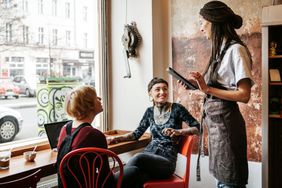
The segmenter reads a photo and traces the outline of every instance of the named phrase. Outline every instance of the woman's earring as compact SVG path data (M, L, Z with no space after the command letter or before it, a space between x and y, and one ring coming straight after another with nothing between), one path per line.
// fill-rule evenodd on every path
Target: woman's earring
M153 98L149 95L149 101L152 102L153 102Z

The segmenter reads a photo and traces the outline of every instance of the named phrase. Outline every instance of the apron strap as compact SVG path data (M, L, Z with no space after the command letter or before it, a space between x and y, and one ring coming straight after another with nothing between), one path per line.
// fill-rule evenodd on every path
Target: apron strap
M196 175L197 181L201 181L200 170L200 156L204 157L204 135L203 120L205 116L205 112L203 111L201 118L200 125L200 131L199 140L198 153L197 162L196 171Z

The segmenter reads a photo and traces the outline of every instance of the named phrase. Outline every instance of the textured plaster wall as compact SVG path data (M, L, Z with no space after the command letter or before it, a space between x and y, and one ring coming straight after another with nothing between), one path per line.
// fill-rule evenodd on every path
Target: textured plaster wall
M262 127L261 122L262 104L261 93L262 89L261 78L261 26L261 12L263 6L271 5L272 1L270 0L223 0L227 4L233 9L235 13L241 15L243 19L243 26L237 31L249 48L253 59L253 67L252 74L255 84L252 88L251 99L247 104L239 104L242 113L246 121L248 145L248 161L261 161L262 149ZM198 12L203 5L209 1L201 0L171 0L171 24L172 46L172 61L173 67L183 75L187 76L189 71L198 70L203 71L209 58L210 52L210 42L204 37L200 31L198 22L199 16ZM188 91L179 86L174 82L173 92L174 100L182 104L199 120L202 106L203 96L199 91ZM207 135L205 138L205 151L207 154ZM194 147L194 152L196 152L198 148Z

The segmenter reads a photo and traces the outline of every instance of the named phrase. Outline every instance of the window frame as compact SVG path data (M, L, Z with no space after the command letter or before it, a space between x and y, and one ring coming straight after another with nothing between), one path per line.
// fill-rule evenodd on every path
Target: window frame
M109 3L111 2L101 0L97 0L99 13L98 20L99 24L98 37L99 39L98 46L100 50L98 55L101 65L98 70L96 70L99 74L98 76L100 77L97 90L98 95L102 97L103 101L103 112L100 117L99 123L101 126L101 131L107 131L109 127L107 127L109 120L108 121L109 113L108 115L109 109L109 94L108 96L109 88L109 75L108 77L109 69L109 62L108 29L109 18L108 17ZM37 137L35 138L26 139L5 143L1 143L0 150L8 149L12 149L12 156L16 156L21 155L25 151L30 150L37 146L37 150L50 149L49 143L47 137Z

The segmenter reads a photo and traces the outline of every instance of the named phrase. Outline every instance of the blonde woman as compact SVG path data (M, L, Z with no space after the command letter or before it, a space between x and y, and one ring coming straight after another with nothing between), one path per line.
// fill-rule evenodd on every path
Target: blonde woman
M80 129L72 141L70 151L79 148L87 147L91 147L108 148L106 138L104 134L99 130L91 126L91 124L96 116L103 111L102 103L101 102L101 98L97 96L95 89L91 86L80 86L72 91L67 97L65 103L65 109L68 115L72 117L74 121L72 121L62 128L59 138L58 145L58 156L60 153L60 147L67 134L67 127L71 126L71 133L74 133L78 128ZM122 183L122 188L134 188L135 178L139 176L137 168L131 167L129 168L124 168L123 178ZM111 178L104 187L109 188L115 187L115 182L117 181L118 173L115 173ZM70 177L67 182L71 188L79 187ZM104 167L104 172L108 172L109 168L109 164L105 162ZM60 177L58 176L59 188L60 186Z

